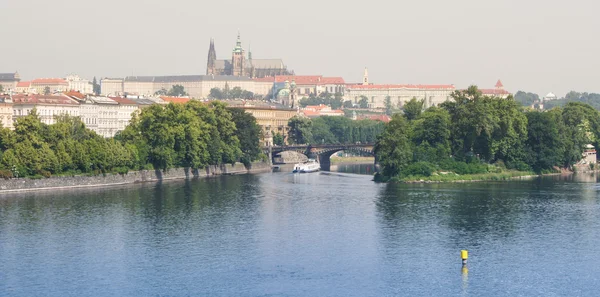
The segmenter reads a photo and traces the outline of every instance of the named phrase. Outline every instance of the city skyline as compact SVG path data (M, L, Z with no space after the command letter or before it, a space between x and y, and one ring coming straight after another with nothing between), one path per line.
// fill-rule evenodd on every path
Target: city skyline
M238 29L241 33L243 47L252 51L254 58L280 58L299 75L341 76L348 82L360 82L364 68L368 66L372 82L381 83L431 84L453 84L460 89L474 83L482 88L491 87L500 78L511 93L522 90L544 95L550 91L562 97L570 90L600 93L594 74L600 63L596 56L600 43L588 37L597 35L600 21L592 15L600 6L596 1L581 0L565 3L558 1L506 1L494 3L466 0L450 2L424 1L420 3L400 3L379 0L354 6L308 1L301 6L287 6L268 1L200 4L192 1L178 0L168 2L149 1L142 7L134 1L105 0L101 5L89 6L73 0L63 0L60 5L38 0L26 2L6 1L0 4L1 11L12 11L0 21L1 28L15 28L2 33L4 40L15 41L16 46L3 47L4 58L0 72L18 71L24 80L46 77L61 77L73 72L87 78L144 75L202 74L206 72L206 60L210 39L214 38L217 51L224 56L234 48ZM83 25L60 15L73 15L97 20ZM18 21L23 19L36 20L29 22Z

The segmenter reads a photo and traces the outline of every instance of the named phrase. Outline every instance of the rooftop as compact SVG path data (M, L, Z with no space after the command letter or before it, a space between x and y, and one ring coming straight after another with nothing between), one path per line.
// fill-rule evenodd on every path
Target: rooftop
M61 78L42 78L40 79L35 79L30 82L33 84L57 84L68 85L68 82L65 80Z
M190 98L178 97L160 96L161 99L168 103L183 104L184 104L190 101Z
M78 102L72 99L65 95L61 94L62 95L14 95L12 96L14 104L46 104L67 105L78 105Z
M418 84L420 85L408 84L388 84L374 85L376 84L368 85L362 85L350 84L345 86L348 89L405 89L418 89L441 90L454 90L456 86L452 85L424 85Z

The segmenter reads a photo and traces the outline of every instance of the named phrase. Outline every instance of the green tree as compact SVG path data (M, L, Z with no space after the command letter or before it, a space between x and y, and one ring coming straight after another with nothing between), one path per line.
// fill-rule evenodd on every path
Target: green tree
M171 89L167 92L167 95L170 96L178 97L187 96L188 94L182 85L173 85Z
M425 161L435 163L445 160L450 156L450 127L451 125L449 113L443 109L435 107L431 107L421 114L419 118L414 121L412 139L415 146L415 161Z
M519 91L515 94L514 98L516 102L524 106L531 106L540 99L538 95L533 93L521 91Z
M51 90L49 86L46 86L44 89L44 95L49 95L51 94Z
M279 133L275 133L273 136L273 142L275 145L282 146L286 143L284 141L284 137L283 135Z
M312 122L310 119L298 116L293 116L288 122L289 130L288 135L288 139L291 143L298 144L306 144L311 142L312 138Z
M209 98L214 99L225 99L224 95L222 90L218 88L212 88L210 91Z
M392 105L391 98L390 96L386 96L384 103L384 105L386 110L385 114L389 116L392 115L392 110L393 106Z
M93 92L93 93L97 95L101 93L101 86L97 81L96 77L94 77L92 82Z
M344 101L343 104L343 108L352 108L353 106L353 104L351 100L346 100L348 101Z
M0 85L0 93L3 93L4 91L4 89L2 85Z
M399 175L402 170L411 163L413 157L412 144L410 140L411 129L409 123L404 117L399 114L395 114L387 125L383 133L378 138L374 149L375 151L376 157L382 169L383 176L390 177Z
M170 92L167 89L163 88L161 88L161 89L155 92L154 95L157 96L165 96Z
M526 142L527 154L527 162L536 172L540 172L551 169L555 166L562 166L565 153L565 144L560 133L562 129L561 126L563 123L561 112L541 112L533 111L527 113L528 124L527 128L528 132L528 137Z
M369 107L369 105L368 98L365 96L361 96L359 102L358 101L359 107L364 109Z
M414 97L413 98L404 104L403 108L404 116L410 121L414 120L419 117L423 110L424 106L424 99L419 100Z
M253 161L258 160L261 151L259 143L259 139L261 134L261 127L256 123L256 118L252 115L239 108L232 108L228 110L231 113L232 119L237 129L236 130L235 134L239 140L242 153L241 161L247 166ZM275 142L276 135L273 136Z

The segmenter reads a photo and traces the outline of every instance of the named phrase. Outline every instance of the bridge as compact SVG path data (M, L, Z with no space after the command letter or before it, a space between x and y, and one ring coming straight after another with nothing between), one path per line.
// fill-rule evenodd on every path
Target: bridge
M274 161L274 156L285 151L294 151L305 155L309 158L317 160L321 164L321 168L328 171L330 167L330 157L334 154L341 151L351 151L375 156L374 151L374 144L371 143L363 144L356 143L358 144L325 144L319 145L319 144L280 146L274 146L266 147L265 150L268 154L272 162Z

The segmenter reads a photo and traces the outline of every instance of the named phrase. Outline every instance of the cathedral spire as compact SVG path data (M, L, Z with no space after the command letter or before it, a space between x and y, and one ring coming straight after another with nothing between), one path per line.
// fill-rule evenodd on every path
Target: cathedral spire
M206 74L209 75L214 75L216 71L216 53L214 45L214 40L215 39L211 38L210 43L208 55L207 64Z

